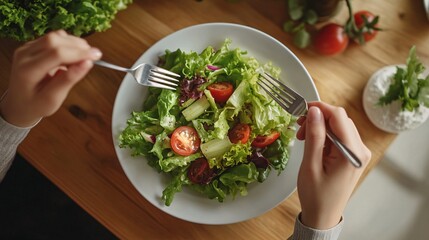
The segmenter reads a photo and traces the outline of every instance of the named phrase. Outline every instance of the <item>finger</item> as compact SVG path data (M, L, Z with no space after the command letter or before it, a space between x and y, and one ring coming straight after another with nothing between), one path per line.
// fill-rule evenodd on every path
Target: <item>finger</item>
M368 148L364 143L362 139L356 126L351 119L349 119L350 123L350 130L357 140L355 143L356 146L352 146L353 150L357 156L361 161L363 166L362 169L364 169L371 159L372 155L371 151Z
M90 60L86 60L77 64L69 66L68 68L67 75L68 73L67 79L75 83L72 84L74 84L82 79L89 71L93 66L93 62Z
M307 116L306 126L305 133L305 147L303 165L314 168L321 168L322 165L323 153L326 137L325 121L324 116L321 110L317 107L310 107Z
M304 116L300 116L297 120L297 124L301 126L300 127L297 132L296 135L297 139L302 140L306 139L305 138L305 125L306 117Z
M43 48L45 49L56 48L62 46L71 46L85 48L89 50L90 46L86 40L82 38L71 35L69 35L64 31L55 31L57 32L52 32L40 38L37 43L39 45Z
M66 71L61 70L56 74L54 76L50 82L46 87L46 91L53 92L59 91L63 91L63 87L68 93L68 89L69 89L82 79L89 71L93 66L93 65L92 61L88 60L84 60L84 61L69 66Z
M48 77L54 77L54 76L62 71L67 71L67 67L65 66L59 66L55 68L50 70L48 73Z
M306 118L305 116L300 116L297 120L297 124L301 125L305 122Z
M303 122L301 126L298 130L296 134L297 139L302 140L306 139L305 138L305 132L306 126L306 122Z
M100 58L102 54L99 49L93 48L88 50L84 49L77 49L73 47L65 47L61 48L51 49L50 51L46 51L33 58L25 63L27 74L31 74L33 81L38 81L46 76L51 70L59 67L60 66L65 66L73 64L87 60L96 60Z
M360 136L354 131L350 131L355 127L353 123L348 116L344 108L330 105L326 103L320 102L311 102L308 106L317 106L323 113L331 131L340 139L344 142L352 142L352 140Z
M64 30L57 30L59 31L54 31L47 34L35 40L29 42L22 46L17 53L18 55L23 56L33 56L41 52L46 51L50 49L62 47L73 47L85 49L89 49L90 45L84 39L67 34Z
M60 70L53 78L49 79L49 81L44 83L44 86L39 90L40 98L45 99L48 110L48 114L51 114L57 110L67 96L72 87L84 77L89 71L93 67L93 63L89 60L85 60L76 64L70 65L66 71Z

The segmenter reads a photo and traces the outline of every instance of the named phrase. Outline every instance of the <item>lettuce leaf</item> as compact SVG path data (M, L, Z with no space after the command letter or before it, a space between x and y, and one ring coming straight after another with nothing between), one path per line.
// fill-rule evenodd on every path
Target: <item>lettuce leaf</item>
M223 202L227 195L227 190L225 186L217 179L215 179L209 184L204 185L194 184L190 185L191 188L196 191L200 193L210 199L215 199L219 201L219 202Z
M68 32L77 36L92 32L101 32L111 27L111 23L118 11L125 9L133 0L111 0L107 1L97 0L78 0L74 1L70 0L48 0L44 1L38 0L19 0L15 1L5 0L0 5L0 37L11 38L20 41L25 41L33 39L42 35L51 30L64 29Z
M252 97L251 99L253 111L253 126L252 130L253 130L255 134L264 135L268 134L273 130L281 131L285 129L291 125L292 118L290 114L289 114L282 108L276 103L272 100L267 101L266 99L262 99L257 97Z
M177 168L186 166L194 160L203 157L203 155L199 152L196 153L188 156L183 156L175 155L172 157L166 158L159 161L160 166L162 171L167 172L169 172Z
M226 104L226 110L230 109L233 111L229 111L228 118L229 119L233 119L241 111L243 107L245 102L247 102L250 97L252 97L248 82L246 81L241 81L228 100Z
M219 178L214 180L210 184L204 185L192 184L191 187L202 194L211 199L216 199L220 202L223 202L226 197L230 195L234 198L238 193L242 196L247 195L247 185L258 180L259 173L257 169L253 163L247 164L241 164L230 168L222 174Z
M155 144L152 145L152 149L148 152L151 153L153 153L159 160L160 161L164 159L164 154L163 154L165 149L169 149L170 147L170 139L165 131L163 131L163 132L157 135L156 134L156 139Z
M173 176L171 180L165 189L163 190L162 197L161 197L164 202L166 206L170 206L174 198L174 196L177 192L181 192L182 190L182 186L189 185L190 181L187 176L187 168L181 168L176 172L171 176Z
M176 116L171 113L171 110L175 110L175 112L179 113L178 108L178 93L174 91L168 90L163 89L158 99L157 105L159 116L160 121L160 125L165 129L170 132L174 130L175 128L176 120Z
M284 141L282 141L282 138L276 140L273 144L269 145L263 154L269 161L271 166L278 171L278 175L279 174L286 168L287 163L289 159L289 152L285 148L289 145L284 145Z
M223 168L238 165L242 163L247 163L248 161L248 156L250 156L252 152L251 145L250 147L251 142L249 141L245 144L241 144L241 143L237 144L233 144L229 151L224 154L221 161L221 166L219 166Z
M257 181L258 176L259 174L256 167L252 162L248 164L241 164L233 167L221 175L219 179L222 184L226 186L228 195L230 193L234 198L239 192L242 197L243 196L247 195L247 184Z
M147 135L156 135L162 132L163 128L159 126L159 121L157 118L157 112L153 111L149 111L145 112L132 112L132 116L127 122L127 126L122 132L119 137L119 146L122 148L126 147L132 149L132 156L147 156L147 153L152 149L153 143L147 140Z

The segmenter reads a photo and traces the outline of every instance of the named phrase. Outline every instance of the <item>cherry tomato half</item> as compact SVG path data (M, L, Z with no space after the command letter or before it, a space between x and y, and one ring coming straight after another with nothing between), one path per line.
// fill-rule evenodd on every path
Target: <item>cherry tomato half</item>
M170 143L173 150L176 153L183 156L187 156L192 154L198 151L201 141L198 135L198 134L194 128L187 126L181 126L174 130L171 137Z
M349 38L341 25L331 23L322 27L319 31L315 36L314 43L315 50L319 53L325 55L334 55L343 52L346 48L348 44Z
M236 125L229 131L228 135L231 142L236 144L237 143L241 142L243 144L247 143L248 140L250 135L251 130L249 125L247 124L242 124L240 123Z
M225 103L233 93L234 89L232 84L228 82L217 82L219 83L214 83L208 86L208 89L215 100L215 102L220 103Z
M212 179L216 176L216 173L213 168L212 170L209 166L208 161L204 158L199 158L191 162L190 166L187 173L188 177L193 183L200 184L206 184L210 183Z
M276 131L274 131L268 135L264 136L258 135L253 141L251 145L255 147L262 148L267 146L271 144L275 141L280 137L280 133Z
M363 18L363 16L366 18L369 23L370 23L374 20L376 16L370 12L369 11L361 10L363 11L359 11L354 14L354 20L356 25L359 29L363 29L361 28L365 27L365 22ZM367 42L373 39L376 35L378 31L374 29L369 28L364 30L363 35L365 42ZM374 26L377 27L377 26L378 25Z

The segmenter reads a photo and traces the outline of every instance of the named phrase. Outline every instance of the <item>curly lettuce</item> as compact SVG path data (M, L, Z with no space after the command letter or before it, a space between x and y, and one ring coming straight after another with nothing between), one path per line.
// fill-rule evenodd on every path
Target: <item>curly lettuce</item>
M93 32L101 32L111 27L111 23L118 11L125 9L133 0L111 0L107 1L101 0L2 0L0 6L0 37L10 38L20 41L25 41L33 39L46 33L52 30L63 29L72 34L78 36Z

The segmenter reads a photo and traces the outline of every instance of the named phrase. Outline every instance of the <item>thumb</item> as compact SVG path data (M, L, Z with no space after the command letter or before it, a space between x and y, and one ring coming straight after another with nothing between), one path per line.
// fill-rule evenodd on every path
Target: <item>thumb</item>
M324 115L318 107L312 106L307 113L305 137L305 144L303 164L304 165L316 167L318 166L322 166L322 161L324 146L326 138L326 128L325 124Z

